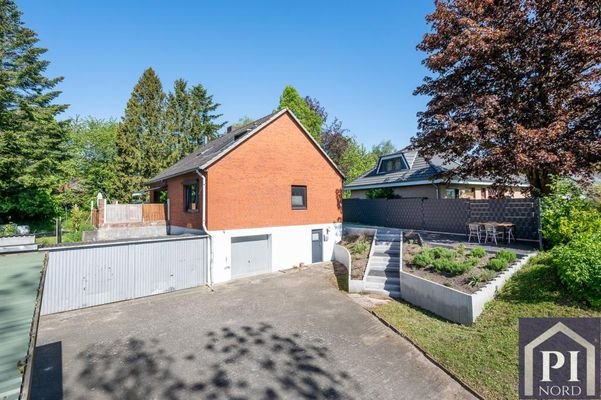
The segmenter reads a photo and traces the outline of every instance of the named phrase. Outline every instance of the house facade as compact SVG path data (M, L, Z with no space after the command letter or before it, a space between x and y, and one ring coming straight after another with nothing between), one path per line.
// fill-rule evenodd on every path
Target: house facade
M380 157L375 168L367 172L353 181L346 184L344 188L351 192L351 198L367 199L369 192L375 189L384 189L391 190L394 197L401 198L418 198L451 199L463 198L472 199L484 199L498 197L497 193L492 188L493 182L489 180L477 179L451 179L450 181L437 177L442 173L454 167L453 163L445 163L439 156L427 160L416 151L404 149L397 152ZM505 193L503 197L521 198L525 197L523 190L528 188L527 183L512 187L513 193Z
M215 282L288 268L302 263L306 264L332 259L334 245L341 237L342 207L342 174L289 110L285 109L236 129L228 129L227 133L197 149L191 154L153 178L150 183L155 192L166 191L168 200L168 219L171 234L192 233L207 233L210 238L210 281Z

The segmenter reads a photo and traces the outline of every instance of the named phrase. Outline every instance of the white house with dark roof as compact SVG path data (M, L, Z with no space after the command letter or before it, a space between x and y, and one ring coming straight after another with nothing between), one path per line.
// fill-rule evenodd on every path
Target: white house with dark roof
M460 198L483 199L495 196L492 180L478 179L448 179L440 178L440 174L454 168L455 162L448 163L435 156L428 161L416 151L405 148L397 152L380 157L375 168L367 172L358 178L346 184L344 188L351 192L351 198L367 198L368 190L388 188L392 189L394 197L407 198L447 198L451 199ZM512 197L517 198L525 197L522 190L528 187L527 183L514 186Z

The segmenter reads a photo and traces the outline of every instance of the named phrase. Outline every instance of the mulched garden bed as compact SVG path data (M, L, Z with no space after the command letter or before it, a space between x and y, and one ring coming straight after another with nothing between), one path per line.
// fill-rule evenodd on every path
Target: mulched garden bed
M487 284L516 260L516 255L512 251L501 250L495 254L486 253L483 248L476 246L466 246L459 244L452 247L432 246L425 245L421 246L413 242L403 244L403 270L407 272L423 278L470 294L474 293Z
M371 248L371 244L373 240L373 235L366 234L354 235L344 234L340 243L340 244L348 249L351 255L352 260L351 275L351 279L363 279L363 278L368 261L369 255Z

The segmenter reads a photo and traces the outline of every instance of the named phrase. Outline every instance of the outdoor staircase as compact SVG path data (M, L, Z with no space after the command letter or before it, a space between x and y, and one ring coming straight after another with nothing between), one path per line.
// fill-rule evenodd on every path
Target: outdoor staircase
M397 233L382 233L377 231L373 252L369 260L367 268L367 275L365 281L364 291L369 293L380 294L396 298L400 297L400 268L401 256L400 252L401 248L400 235Z

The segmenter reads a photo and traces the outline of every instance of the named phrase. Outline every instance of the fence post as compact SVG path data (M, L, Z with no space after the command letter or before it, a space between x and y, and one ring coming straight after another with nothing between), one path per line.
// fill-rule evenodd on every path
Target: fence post
M542 214L541 197L536 197L534 202L535 208L536 218L537 224L537 228L539 247L540 250L543 250L542 226L542 224L541 218Z
M61 217L59 216L56 220L56 243L58 244L62 243L62 226Z

